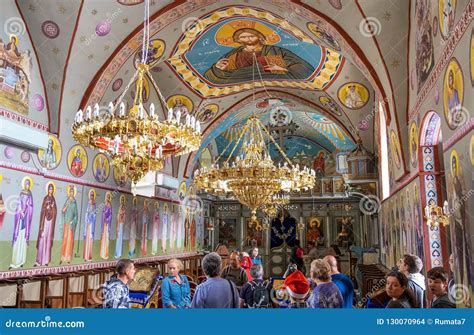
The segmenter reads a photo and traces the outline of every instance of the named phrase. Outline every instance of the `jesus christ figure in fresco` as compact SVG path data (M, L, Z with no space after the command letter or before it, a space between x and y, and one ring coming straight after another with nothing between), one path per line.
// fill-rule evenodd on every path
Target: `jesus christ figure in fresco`
M257 71L253 66L254 62L254 53L263 79L269 79L273 80L278 79L286 80L291 79L305 79L311 76L314 70L313 66L292 52L284 48L272 45L265 44L265 36L258 30L251 28L243 28L235 31L232 37L233 41L242 45L229 52L220 59L209 69L204 74L205 78L216 84L224 84L237 83L250 80Z

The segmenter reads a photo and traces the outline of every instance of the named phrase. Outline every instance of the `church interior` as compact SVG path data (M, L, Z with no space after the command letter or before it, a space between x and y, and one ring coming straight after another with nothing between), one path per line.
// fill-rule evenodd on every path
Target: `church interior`
M259 262L265 279L271 282L273 307L283 307L288 297L280 294L289 269L295 265L308 278L314 275L313 261L330 256L337 261L337 271L349 277L354 289L351 308L383 307L391 297L386 290L386 277L409 254L421 261L428 308L435 299L429 287L428 271L441 267L447 277L447 293L456 308L473 307L474 276L474 214L473 185L474 147L473 91L474 83L474 5L472 0L263 0L259 1L201 0L3 0L0 5L0 170L0 308L101 308L104 303L103 284L115 275L119 259L132 259L136 272L128 283L131 308L164 308L162 282L170 272L170 259L179 259L181 273L189 281L191 299L207 278L202 265L204 256L216 251L225 267L236 253L246 270Z

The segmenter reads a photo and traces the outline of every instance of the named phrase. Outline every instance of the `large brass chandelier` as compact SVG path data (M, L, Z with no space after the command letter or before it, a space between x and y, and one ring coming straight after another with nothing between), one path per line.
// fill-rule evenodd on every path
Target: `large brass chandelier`
M98 104L86 107L85 112L79 110L76 114L72 129L73 138L84 145L109 154L112 159L112 164L118 168L119 172L125 174L135 183L142 178L150 171L156 171L163 168L165 159L170 156L186 154L199 148L201 141L201 127L199 121L189 114L183 118L179 109L175 114L172 108L168 108L166 120L160 121L155 111L155 106L153 102L147 108L143 102L143 91L147 78L151 81L163 105L168 106L151 73L147 64L149 43L149 1L145 0L145 10L144 31L141 63L137 65L137 70L115 104L110 102L107 109L103 110ZM133 105L127 110L124 97L130 87L134 82L136 87Z
M256 215L258 209L273 205L275 200L280 199L274 195L284 192L306 190L312 188L315 183L315 171L306 167L300 169L299 165L293 165L260 121L257 116L253 115L247 121L239 138L235 143L228 158L224 162L222 166L217 163L212 164L209 169L205 167L195 172L194 177L194 183L200 189L206 192L218 195L229 194L236 198L241 203L249 208L252 214L252 223L260 227ZM264 133L272 141L286 162L282 165L276 165L271 158L265 143ZM234 151L238 154L233 158Z

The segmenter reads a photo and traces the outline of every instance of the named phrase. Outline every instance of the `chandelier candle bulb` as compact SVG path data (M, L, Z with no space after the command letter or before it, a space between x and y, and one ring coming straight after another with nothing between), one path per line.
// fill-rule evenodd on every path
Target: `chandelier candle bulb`
M199 133L201 133L201 126L199 121L196 121L196 131Z
M76 123L81 123L82 121L83 112L82 109L78 109L80 110L76 113L75 120Z
M151 142L149 142L148 147L148 156L150 156L151 158L152 152L152 146Z
M138 107L138 117L141 121L144 117L144 110L143 105L141 102Z
M193 116L191 116L191 126L194 130L195 128L196 118Z
M170 108L168 110L168 117L167 119L170 123L173 119L173 110L174 109Z
M119 115L121 118L125 116L125 103L123 102L120 103L120 108Z
M91 106L87 106L86 111L86 120L90 120L92 116L92 108Z
M186 117L186 126L190 126L190 121L191 119L189 114L187 114Z
M149 117L152 119L156 118L155 117L155 107L154 103L151 103L149 111Z
M94 106L94 114L93 112L94 118L99 118L99 112L100 108L98 104L96 103Z
M113 116L114 108L114 106L112 102L109 102L108 109L109 114Z

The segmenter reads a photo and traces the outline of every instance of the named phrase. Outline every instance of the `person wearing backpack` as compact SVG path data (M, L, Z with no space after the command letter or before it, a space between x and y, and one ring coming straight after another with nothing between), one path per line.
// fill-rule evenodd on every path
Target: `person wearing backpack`
M229 258L230 265L226 266L221 273L221 277L229 280L233 282L236 286L239 291L244 284L248 281L248 277L245 270L241 267L240 256L239 252L233 251Z
M269 281L264 281L263 276L263 266L256 264L258 265L253 265L250 269L251 276L253 277L253 280L244 284L241 290L240 295L240 308L271 308L271 304L270 291L271 289Z

